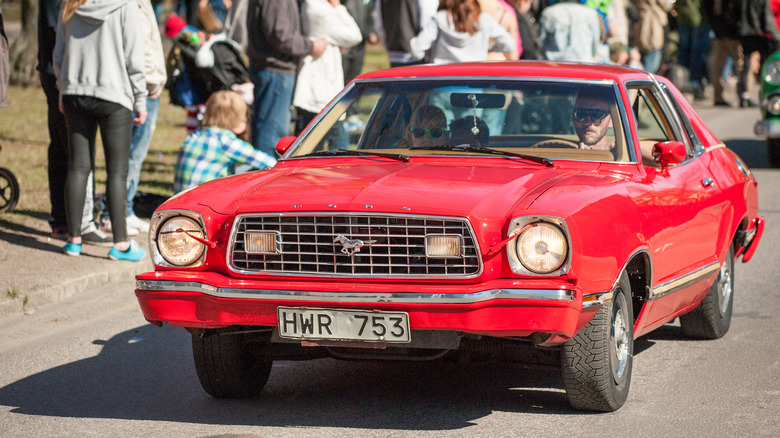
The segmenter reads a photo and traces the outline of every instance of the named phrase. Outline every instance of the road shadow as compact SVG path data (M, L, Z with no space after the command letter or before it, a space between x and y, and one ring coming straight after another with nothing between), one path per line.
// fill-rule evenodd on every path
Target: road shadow
M516 365L500 364L465 364L434 362L352 362L324 359L302 362L276 362L266 389L259 398L240 400L216 400L202 391L192 364L189 334L182 329L146 325L119 334L106 341L94 341L104 347L98 355L56 367L27 377L0 388L0 404L10 407L13 413L72 418L106 418L222 425L250 425L288 427L334 427L403 430L450 430L466 428L495 411L552 414L579 414L569 406L558 371L528 370Z

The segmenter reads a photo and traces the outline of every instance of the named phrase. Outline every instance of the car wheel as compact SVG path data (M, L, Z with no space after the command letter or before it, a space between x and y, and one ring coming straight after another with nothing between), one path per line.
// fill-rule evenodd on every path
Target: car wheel
M681 326L684 334L689 337L705 339L718 339L725 335L729 329L732 315L734 292L734 255L733 246L729 251L716 280L700 304L691 312L680 317Z
M13 173L4 168L0 168L0 212L13 211L19 199L20 191L18 182Z
M780 168L780 139L767 139L767 155L768 161L770 166L776 168Z
M253 344L246 343L246 336L240 332L241 327L228 327L223 329L207 330L204 334L192 333L193 354L197 375L204 390L213 397L220 398L244 398L257 396L262 390L268 379L272 364L271 360L263 359L253 352Z
M630 298L630 284L627 274L623 273L613 293L613 298L602 306L594 317L577 335L562 346L561 353L561 363L564 385L570 404L577 410L612 412L618 409L625 403L628 395L632 370L634 341L633 336L633 321L632 302Z

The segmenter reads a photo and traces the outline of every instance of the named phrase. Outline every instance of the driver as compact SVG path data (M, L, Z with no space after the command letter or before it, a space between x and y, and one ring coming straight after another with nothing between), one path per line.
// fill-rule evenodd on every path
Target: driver
M578 94L572 114L572 121L579 139L579 149L592 149L609 150L614 153L615 139L607 136L608 129L613 127L610 111L610 96L608 90L596 88L585 88Z
M418 108L414 113L406 133L407 140L411 140L413 147L442 145L447 143L449 139L449 134L447 130L447 124L446 117L442 109L434 105L425 105Z

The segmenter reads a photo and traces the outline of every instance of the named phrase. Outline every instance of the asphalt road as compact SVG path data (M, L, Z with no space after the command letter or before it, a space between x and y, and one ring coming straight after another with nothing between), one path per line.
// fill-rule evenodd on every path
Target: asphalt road
M780 253L780 171L767 168L763 142L752 135L752 126L758 116L757 110L700 110L722 140L745 158L760 182L761 213L768 219L765 235L753 262L736 265L735 309L729 334L717 341L686 340L676 324L668 325L637 341L631 392L627 404L615 414L585 414L570 410L557 373L531 371L509 365L434 365L427 363L363 363L328 360L276 363L261 399L219 402L201 391L191 360L188 334L182 329L157 328L145 323L135 301L131 281L109 289L89 291L69 301L40 309L32 315L16 315L0 321L0 437L66 436L281 437L318 436L471 436L602 436L608 434L645 437L670 436L780 436L780 343L777 335L780 324L780 272L775 254Z

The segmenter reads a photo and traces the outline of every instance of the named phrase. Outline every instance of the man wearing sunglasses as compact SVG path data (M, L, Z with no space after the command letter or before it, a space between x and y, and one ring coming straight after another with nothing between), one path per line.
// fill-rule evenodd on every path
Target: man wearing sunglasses
M610 111L609 96L601 90L595 89L584 89L577 97L572 115L572 121L579 139L579 147L582 149L589 149L612 150L615 148L615 142L613 138L607 136L608 129L613 127Z

